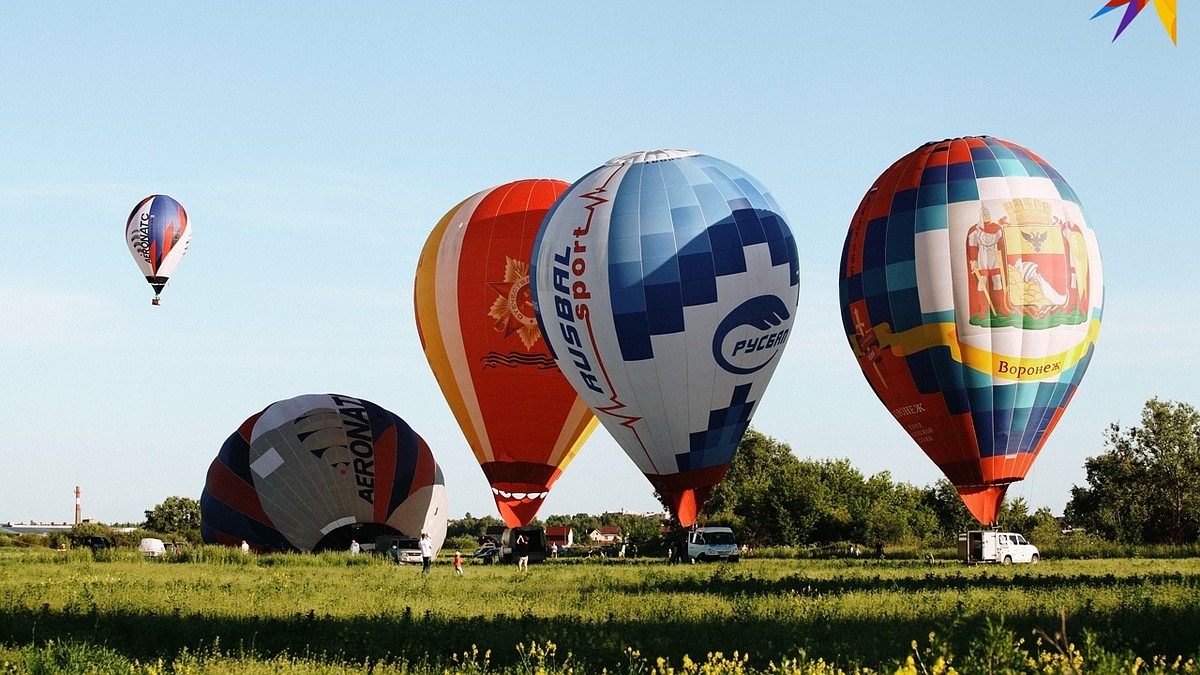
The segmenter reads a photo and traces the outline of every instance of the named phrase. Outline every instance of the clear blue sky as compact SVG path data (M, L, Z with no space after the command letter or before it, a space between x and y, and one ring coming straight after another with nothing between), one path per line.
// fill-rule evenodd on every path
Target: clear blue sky
M413 278L419 250L436 221L463 198L493 185L531 176L572 180L614 156L641 149L688 148L724 159L750 172L772 191L798 236L803 281L795 332L753 423L804 458L847 458L862 471L927 486L941 475L873 396L841 332L836 273L848 222L872 180L895 160L926 141L984 133L1025 145L1057 167L1080 195L1104 256L1106 307L1096 355L1078 393L1030 474L1008 493L1060 513L1111 423L1137 424L1144 402L1153 396L1200 405L1194 349L1197 235L1195 199L1200 158L1200 54L1186 13L1178 47L1172 45L1151 7L1113 44L1119 12L1089 22L1102 0L768 3L618 2L596 7L573 3L2 3L0 19L0 521L67 520L73 516L73 487L83 485L85 515L105 521L141 521L144 511L172 494L199 498L210 460L241 421L277 399L328 391L367 398L403 416L429 442L446 476L452 516L495 514L491 494L420 351L412 309ZM651 488L602 428L598 429L552 492L541 514L657 509ZM140 197L168 193L187 207L194 229L192 246L156 309L123 240L124 219Z

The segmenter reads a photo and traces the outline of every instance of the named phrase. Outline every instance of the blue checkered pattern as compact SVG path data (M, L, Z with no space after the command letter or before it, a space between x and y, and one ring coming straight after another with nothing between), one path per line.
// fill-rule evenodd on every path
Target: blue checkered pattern
M629 165L613 200L608 246L609 281L613 318L623 358L629 362L654 358L651 337L684 331L684 308L717 303L717 277L746 273L745 246L767 244L773 265L789 265L793 286L799 283L799 265L795 240L773 198L759 183L736 167L715 158L699 155Z
M895 334L931 323L954 322L953 311L922 314L917 291L915 237L918 233L948 228L947 205L980 199L976 179L992 177L1037 177L1050 179L1063 200L1079 203L1075 193L1054 168L1016 145L985 137L951 141L969 143L970 160L950 163L922 162L920 150L897 162L889 172L898 171L903 188L893 192L885 215L877 208L859 209L868 213L861 250L844 252L841 273L841 298L843 322L848 335L855 335L855 321L848 308L855 302L865 300L868 317L858 317L870 326L888 325ZM980 373L952 359L949 347L935 347L904 357L917 390L923 394L941 393L951 415L970 414L981 457L1033 452L1056 414L1071 398L1090 361L1091 352L1053 382L1026 382L995 384L990 374ZM848 262L851 255L861 255L861 274L848 275ZM944 142L930 154L948 151L949 143ZM884 190L871 198L889 200Z

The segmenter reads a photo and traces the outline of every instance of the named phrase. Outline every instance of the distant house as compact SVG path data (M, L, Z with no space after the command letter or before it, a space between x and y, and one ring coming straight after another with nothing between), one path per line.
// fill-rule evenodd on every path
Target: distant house
M593 529L589 534L589 538L594 545L612 544L621 540L619 526L611 525L605 525L597 529Z
M574 545L574 532L572 526L549 526L545 528L545 533L548 544L558 545L563 547L568 548Z

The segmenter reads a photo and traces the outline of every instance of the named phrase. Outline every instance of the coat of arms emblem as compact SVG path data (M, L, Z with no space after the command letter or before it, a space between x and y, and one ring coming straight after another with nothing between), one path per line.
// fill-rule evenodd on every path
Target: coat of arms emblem
M1001 202L1005 215L994 221L987 206L982 206L979 221L967 231L966 246L971 325L985 327L1011 327L1037 329L1085 323L1088 319L1088 260L1085 240L1081 229L1068 219L1056 217L1049 202L1034 198L1022 198Z

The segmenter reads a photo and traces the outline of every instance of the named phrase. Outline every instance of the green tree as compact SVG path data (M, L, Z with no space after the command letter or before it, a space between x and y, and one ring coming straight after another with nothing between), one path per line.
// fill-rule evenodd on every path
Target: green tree
M1106 452L1085 461L1088 487L1074 486L1066 515L1073 524L1081 525L1096 534L1127 543L1195 543L1200 537L1200 413L1188 404L1154 399L1146 403L1141 416L1141 426L1124 429L1117 423L1111 424L1106 435Z
M639 554L643 554L663 548L662 544L663 538L662 530L664 522L659 518L635 514L619 514L612 523L620 527L622 540L624 543L638 546Z
M752 429L748 429L731 461L725 479L713 488L698 518L704 524L724 524L734 528L740 540L753 546L774 545L790 545L806 541L816 526L818 511L815 501L819 498L820 482L812 468L802 465L788 445Z
M943 478L937 481L934 486L925 490L923 502L935 515L939 533L944 540L955 541L958 533L979 528L980 524L968 510L954 486L947 479Z
M189 497L173 496L167 498L151 510L144 511L146 520L142 528L156 533L175 536L196 543L200 541L199 525L200 521L200 509L198 501Z
M447 540L452 538L461 540L467 538L476 543L480 542L484 537L489 527L504 527L503 521L493 516L474 517L468 511L463 518L449 521L447 525Z

